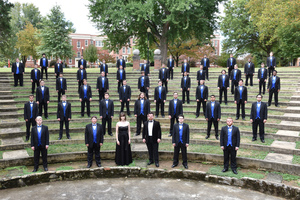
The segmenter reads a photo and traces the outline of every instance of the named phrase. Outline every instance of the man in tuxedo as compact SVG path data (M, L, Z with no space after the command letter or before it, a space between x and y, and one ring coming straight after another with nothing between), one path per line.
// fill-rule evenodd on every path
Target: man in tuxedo
M166 101L166 88L162 86L162 82L160 79L158 82L158 87L155 88L154 95L154 103L156 103L156 113L155 117L157 118L159 113L159 106L161 106L161 114L164 119L165 114L164 116L164 105Z
M210 65L209 57L208 59L206 54L205 54L203 59L201 61L201 65L203 66L203 70L204 70L206 75L206 79L209 80L208 72Z
M90 103L92 100L92 92L91 87L87 84L87 80L85 79L83 79L83 84L80 88L79 99L80 97L81 107L81 114L82 118L84 115L85 103L87 108L87 114L89 118L90 116Z
M83 84L83 80L86 79L87 81L87 74L85 69L83 69L83 65L81 65L79 70L77 72L78 90L78 94L80 92L80 88Z
M40 153L42 156L44 171L48 171L47 164L47 150L49 147L49 135L48 126L42 125L42 117L40 116L39 115L36 119L37 125L31 128L31 148L34 152L34 168L33 172L35 172L38 170L39 166Z
M40 71L41 70L37 69L37 64L35 64L34 67L35 68L31 70L31 74L32 90L32 94L36 93L35 92L35 85L36 83L37 87L39 87L41 79Z
M267 112L268 112L267 108L267 104L261 101L262 100L262 96L263 95L259 94L256 96L257 102L252 103L251 111L250 116L250 122L252 123L252 127L253 135L252 141L256 141L257 139L257 128L259 125L259 133L261 142L263 143L265 142L264 137L264 125L267 121Z
M37 88L36 93L36 101L39 106L39 116L42 116L42 106L44 106L44 116L47 120L48 118L48 111L47 113L48 105L50 100L49 89L48 87L44 86L44 82L43 79L40 83L40 86Z
M126 74L125 69L124 71L122 64L119 69L117 71L117 76L118 88L118 92L119 94L119 89L122 85L123 87L123 81L126 80Z
M179 115L179 123L176 123L174 126L172 136L172 143L174 147L174 153L172 169L178 165L178 159L180 150L181 150L183 163L182 163L185 169L188 169L187 160L187 148L189 145L189 125L185 123L183 123L184 121L184 117L183 115Z
M230 54L230 58L228 58L227 63L228 75L231 79L231 72L234 68L234 67L236 64L236 60L233 56L233 54Z
M169 106L168 113L170 121L170 128L169 137L172 136L174 123L176 118L176 123L178 123L178 117L183 114L183 110L182 101L178 99L178 94L179 93L175 92L173 94L173 99L169 101Z
M148 91L150 86L150 81L148 76L145 76L145 72L143 71L141 71L141 77L139 77L138 82L138 88L140 91L141 92L145 93L146 96L149 101Z
M234 94L235 88L236 87L238 86L238 83L241 78L241 70L238 69L238 65L236 64L235 63L234 68L231 72L230 81L231 79L231 93Z
M168 88L169 74L168 69L164 66L166 65L162 64L162 67L159 71L159 80L163 81L162 82L162 86L165 86L166 90L166 93L168 93Z
M97 82L96 88L99 94L99 104L100 102L104 97L104 94L109 91L109 81L107 77L105 77L105 73L103 70L100 77L98 77Z
M99 167L101 167L100 151L100 148L103 144L103 129L101 124L97 123L97 118L96 116L92 116L91 121L93 122L90 124L86 125L85 132L85 143L87 147L88 151L88 155L87 162L88 160L87 168L90 168L92 165L93 155L95 152L95 157L96 165Z
M263 94L265 94L265 91L266 87L265 89L267 78L267 69L264 68L264 63L261 63L261 67L258 71L258 75L259 89L259 94L261 94L261 89L263 86Z
M136 132L136 136L140 135L141 130L141 126L142 122L144 124L147 120L147 116L150 111L150 104L148 99L146 98L144 93L142 91L139 95L139 98L135 101L134 110L134 114L136 118L136 127L137 125Z
M227 104L227 90L229 90L229 77L230 76L226 75L226 71L224 70L222 70L221 74L218 79L218 83L219 97L220 98L219 103L222 104L222 94L224 91L224 100L226 106Z
M172 55L170 55L168 60L167 67L169 71L169 76L170 80L173 80L173 75L174 65L175 63L173 58L172 60Z
M215 134L215 136L217 140L219 139L218 134L218 122L220 121L221 117L221 108L219 103L215 101L215 95L211 95L211 101L207 103L207 105L205 115L206 120L208 123L207 134L208 135L204 138L207 139L210 137L210 134L212 123L214 124Z
M148 121L144 122L143 128L142 139L143 137L143 142L146 143L149 155L149 160L148 165L150 165L154 163L153 161L155 161L155 166L158 167L159 167L159 159L158 150L159 144L161 140L161 127L159 122L154 120L153 121L154 115L152 112L149 112L147 116L148 116Z
M62 139L63 131L63 125L65 122L66 134L67 138L70 139L71 139L69 132L69 122L71 119L71 103L67 102L66 95L62 95L62 102L60 102L58 103L57 114L57 119L60 123L60 128L58 141Z
M280 77L277 76L277 71L275 70L273 70L273 76L269 78L268 85L267 90L268 88L269 96L268 106L271 106L271 103L273 94L274 94L275 106L278 107L279 107L278 102L278 94L280 90Z
M188 75L187 77L187 72L184 72L184 75L181 80L181 84L182 98L182 103L185 104L185 94L187 97L187 104L191 103L190 102L189 94L191 85L190 77Z
M20 86L23 86L23 81L24 67L23 63L21 63L19 62L19 58L17 58L15 63L12 64L12 75L14 75L14 87L17 87L18 86L18 82L19 80Z
M34 96L35 95L31 94L29 96L29 102L26 102L24 105L24 119L26 122L26 143L29 139L30 133L30 126L31 124L33 128L36 124L36 122L35 120L38 114L38 105L35 101L34 103Z
M120 59L117 60L117 64L116 65L119 70L120 68L121 65L125 71L126 65L126 63L122 56L123 55L120 55Z
M270 52L270 57L267 58L267 66L269 73L269 78L272 74L273 76L273 71L275 70L276 66L276 59L273 55L273 52Z
M242 119L245 120L245 105L247 102L247 87L243 86L243 79L240 79L239 84L240 85L235 88L235 93L234 97L235 101L234 101L237 106L236 116L236 120L238 120L240 116L240 107L242 111Z
M141 66L141 71L144 71L145 72L145 76L149 76L150 74L150 67L148 63L147 64L147 60L144 60L144 62Z
M200 84L201 85L197 86L196 91L196 99L197 103L196 118L200 117L199 116L200 109L201 107L201 103L203 106L203 114L205 117L206 108L206 104L208 97L208 87L204 85L204 80L200 80Z
M108 73L108 65L106 64L104 58L103 61L101 65L100 66L100 75L103 71L105 73L105 77L107 77Z
M125 80L123 80L123 87L122 85L119 89L119 100L121 103L121 111L119 112L123 112L124 108L124 104L126 104L127 114L130 118L130 110L129 105L131 97L131 88L128 84L127 86L127 81Z
M232 125L233 123L233 119L229 117L226 121L227 125L227 126L222 127L221 131L220 142L221 149L223 150L224 160L224 168L222 171L223 173L227 171L228 171L229 165L229 154L231 157L231 169L234 174L239 174L237 173L236 156L237 150L239 149L240 141L240 132L238 127Z
M246 77L246 81L245 86L248 86L248 80L250 77L250 86L253 86L253 78L255 70L255 67L253 62L252 64L250 57L248 60L248 63L245 64L244 69L244 73Z
M184 59L184 63L182 65L181 72L182 76L184 76L184 72L188 72L187 73L188 76L190 71L190 66L188 62L187 64L187 59Z
M63 66L60 59L58 59L56 64L55 65L55 74L56 78L58 78L60 73L63 73Z
M111 127L112 119L114 116L114 104L113 100L109 99L109 93L107 92L105 92L104 97L106 99L101 100L100 105L100 117L102 120L103 131L103 135L105 135L106 131L106 122L108 126L108 135L113 136Z
M46 80L48 80L48 72L47 74L48 66L48 58L47 60L46 56L45 53L42 54L42 58L40 60L41 74L41 79L43 79L43 76L45 70Z
M85 59L83 59L83 55L81 55L81 59L79 60L78 61L78 67L79 69L82 64L84 70L85 69L87 68L87 63Z
M197 79L198 87L200 85L200 81L203 80L205 80L205 74L203 68L202 64L201 66L200 64L200 70L197 71Z
M58 95L58 102L60 102L60 96L65 94L65 93L67 90L67 83L66 78L63 78L63 73L60 73L59 76L60 77L56 79L56 91Z

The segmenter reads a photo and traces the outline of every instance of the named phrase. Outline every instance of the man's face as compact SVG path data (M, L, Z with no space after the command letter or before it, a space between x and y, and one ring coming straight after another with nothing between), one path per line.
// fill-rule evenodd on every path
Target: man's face
M34 98L33 96L29 96L29 100L32 102Z
M151 121L152 121L154 117L153 114L148 114L148 120Z
M120 65L120 69L123 69L122 65Z
M270 56L272 57L273 56L273 52L270 52Z
M105 64L105 60L103 60L104 65Z
M261 95L258 95L256 99L257 99L258 102L261 102L262 98Z
M236 65L235 64L234 69L238 69L238 65Z
M105 76L105 72L103 70L101 73L102 78L103 77Z
M230 54L230 58L234 57L232 56L234 55Z
M61 79L63 76L63 74L61 72L60 75L59 75Z
M105 99L109 99L109 95L107 94L105 94Z
M276 76L277 74L277 72L275 71L273 71L273 76Z
M80 69L83 69L83 65L80 65Z
M228 126L231 126L233 123L233 119L227 119L226 122Z
M43 58L45 58L45 55L43 55Z
M243 85L243 81L239 81L239 86L242 86Z
M248 62L251 62L251 59L248 59Z
M200 70L203 70L203 66L201 64L200 66Z
M142 92L140 95L141 100L142 99L144 98L144 94Z
M91 118L93 119L91 120L94 125L97 121L97 118L93 117L95 118Z
M66 101L66 96L62 96L62 101Z
M211 101L215 101L215 96L211 96Z
M37 65L34 65L34 68L37 68Z
M36 121L39 126L42 125L42 118L37 118Z
M222 72L223 76L225 73L224 69Z
M187 72L184 72L184 76L187 76Z
M179 117L179 123L183 123L184 122L184 118L183 117Z
M127 83L128 82L124 80L123 83L123 85L126 85Z
M264 64L262 62L261 67L262 68L264 68Z
M84 85L87 85L87 81L85 80L83 81Z
M174 99L177 99L178 97L178 93L174 93L173 95Z
M148 61L144 60L144 64L147 64L147 62Z
M44 81L41 81L40 84L42 86L44 86Z
M162 84L162 82L158 82L158 85L161 86Z
M204 80L200 80L200 85L203 85L204 84Z
M17 57L16 62L19 62L19 59Z
M83 59L83 56L81 56L81 59Z

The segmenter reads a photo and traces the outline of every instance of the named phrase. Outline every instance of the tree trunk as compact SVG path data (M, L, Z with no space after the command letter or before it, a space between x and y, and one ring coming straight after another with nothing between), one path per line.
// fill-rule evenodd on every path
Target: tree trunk
M169 30L169 24L168 22L164 24L161 37L160 38L160 47L162 59L162 64L167 64L167 55L168 47L167 34Z
M22 62L24 66L25 69L26 66L27 56L22 56Z

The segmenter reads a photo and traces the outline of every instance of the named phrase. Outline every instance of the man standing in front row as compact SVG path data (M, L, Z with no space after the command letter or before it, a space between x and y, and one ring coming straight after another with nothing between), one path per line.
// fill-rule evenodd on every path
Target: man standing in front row
M26 122L26 141L30 140L29 139L30 133L30 126L32 123L32 127L36 126L36 122L35 120L38 114L38 105L35 101L34 103L34 96L35 95L31 94L29 96L29 102L25 103L24 106L24 119Z
M44 125L42 125L42 117L40 116L39 115L36 119L37 125L31 128L31 148L34 152L34 168L33 172L35 172L37 171L39 166L40 154L42 154L43 166L45 171L48 171L47 164L47 150L49 146L49 134L48 127Z
M62 95L62 103L61 101L58 105L57 112L57 119L60 123L60 128L58 141L62 139L63 131L63 125L65 122L66 134L67 138L70 139L71 139L69 132L69 122L71 119L71 103L67 102L66 99L66 95Z
M219 103L215 101L215 95L211 95L211 101L207 103L207 105L205 115L206 120L208 123L207 134L208 135L204 138L207 139L210 137L210 134L212 123L214 124L215 134L215 136L217 140L219 139L218 134L218 122L220 121L221 117L221 108Z
M113 136L111 127L112 119L114 115L114 104L113 100L109 99L109 94L107 91L104 95L105 99L103 99L100 103L100 117L102 120L103 131L103 135L105 135L106 131L106 122L108 125L108 135Z
M226 121L227 125L227 126L222 127L221 131L220 142L221 149L223 150L224 158L224 169L221 171L224 172L228 171L229 165L229 154L231 157L231 170L232 170L234 174L238 174L237 172L236 155L238 148L239 150L240 140L240 132L238 127L232 125L233 123L233 119L229 117Z
M275 105L277 107L279 107L278 102L278 94L280 90L280 77L276 76L277 75L277 71L275 69L273 72L273 76L270 77L268 82L268 86L267 89L268 87L269 97L268 106L271 106L272 98L272 97L274 93Z

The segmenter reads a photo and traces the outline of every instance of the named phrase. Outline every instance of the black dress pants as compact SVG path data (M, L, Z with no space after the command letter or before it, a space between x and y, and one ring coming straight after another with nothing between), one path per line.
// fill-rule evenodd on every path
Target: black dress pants
M147 116L145 115L139 114L138 113L137 118L136 127L137 125L136 133L139 135L141 131L141 124L147 121Z
M270 89L269 92L269 97L268 104L270 107L272 100L273 95L274 93L275 106L279 105L278 104L278 89L277 91L274 87L273 89Z
M173 115L170 120L170 132L171 136L173 133L173 129L175 121L175 119L177 124L178 122L178 116Z
M259 125L259 131L260 139L263 140L264 138L264 126L263 119L259 119L259 118L257 119L253 119L252 128L253 134L253 138L256 139L257 139L257 128Z
M45 168L47 168L47 148L46 150L45 146L38 146L34 151L34 169L38 169L39 167L40 154L42 154L43 166Z
M183 88L182 91L182 102L184 105L185 101L185 94L187 98L187 103L189 104L190 103L189 94L189 90L187 88Z
M259 86L259 94L261 94L261 90L263 87L263 94L265 94L265 90L266 84L265 79L261 78L260 77Z
M28 121L26 121L26 138L27 140L30 136L30 125L31 125L33 126L31 127L36 126L36 122L34 118L30 118L32 119L28 119Z
M250 86L253 86L253 74L247 74L246 77L246 81L245 86L248 86L248 80L250 77Z
M238 85L238 80L232 80L231 83L231 93L234 94L235 87L239 86Z
M224 169L228 169L229 167L229 154L231 158L231 168L232 170L236 170L237 169L236 160L236 156L237 150L236 152L235 148L230 145L225 147L224 148L223 152L224 156Z
M103 131L103 135L107 134L106 133L106 122L108 126L108 134L111 135L112 133L111 125L112 121L112 118L107 115L105 116L107 117L102 117L102 123Z
M18 86L18 81L20 84L20 86L23 86L23 74L14 74L14 85L15 87Z
M165 104L163 100L162 99L158 99L157 101L156 99L156 114L154 115L158 116L159 114L159 104L161 107L161 115L164 116L164 104Z
M245 103L241 98L238 102L237 100L237 107L236 118L239 118L240 116L240 107L242 111L242 118L245 118Z
M197 105L196 116L199 116L201 105L202 103L203 107L203 114L205 117L206 105L206 100L205 102L203 98L201 98L201 100L200 98L198 102L197 100Z
M61 89L59 89L58 92L58 102L60 102L60 100L61 96L65 94L65 90Z
M33 80L32 85L32 94L35 94L35 86L36 84L38 88L40 85L40 84L39 80Z
M62 120L60 121L60 125L59 138L62 138L63 132L63 125L65 122L66 134L67 138L69 138L70 137L69 132L69 120L67 119Z
M224 91L224 102L227 103L227 88L225 87L221 87L219 91L219 94L220 100L219 101L221 105L222 102L222 94Z
M209 119L208 120L208 125L207 132L207 136L210 136L210 132L211 130L212 124L214 124L215 134L215 136L218 136L218 121L213 118Z
M122 100L121 105L121 111L119 112L123 112L124 108L124 104L126 104L127 115L130 115L129 101L125 100Z
M148 143L146 143L149 155L149 162L151 162L155 161L156 165L157 164L159 163L159 159L158 152L159 143L156 142L158 141L153 141L153 140L152 136L149 136L149 141L146 142Z
M43 100L39 102L39 116L42 116L42 107L44 107L44 117L47 118L48 117L48 113L47 110L48 106L47 102L43 102L45 101Z
M90 116L90 103L89 99L84 99L86 98L82 99L81 106L81 116L84 116L85 105L86 103L87 111L87 115Z
M149 98L148 93L148 89L145 87L141 87L140 90L140 92L144 92L147 98L148 100Z
M183 144L180 142L174 147L174 154L173 161L173 165L178 165L179 161L179 153L181 149L182 154L182 158L183 162L182 163L183 165L187 165L187 147Z
M45 70L46 79L48 80L48 78L47 67L41 67L41 78L43 81L43 76Z
M99 144L93 143L93 146L92 147L88 147L88 165L92 165L93 157L94 152L95 154L95 158L96 164L101 164L100 155L100 146Z

